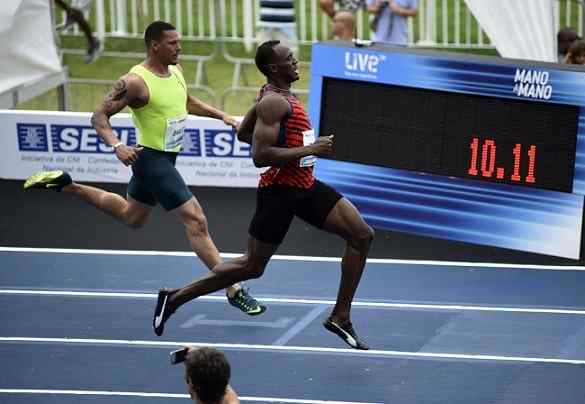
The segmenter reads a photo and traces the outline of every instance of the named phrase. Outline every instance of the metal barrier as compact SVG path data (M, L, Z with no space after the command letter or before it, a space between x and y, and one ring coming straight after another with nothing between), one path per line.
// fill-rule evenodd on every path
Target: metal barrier
M160 19L172 22L181 33L184 40L192 40L232 42L243 44L249 49L255 42L255 36L259 12L259 0L94 0L94 11L91 17L91 21L100 37L112 37L142 38L143 29L149 22ZM451 48L491 48L489 41L466 6L464 0L419 0L419 13L415 18L409 19L412 46ZM300 44L305 45L330 38L330 20L319 8L318 0L296 0L297 31ZM574 26L583 35L583 0L557 0L556 5L558 26ZM362 39L370 39L369 22L370 16L362 9L357 16L357 36ZM79 34L76 26L72 32Z
M257 24L259 17L259 0L94 0L94 12L89 18L98 36L105 40L112 38L142 38L144 28L149 22L160 19L173 23L181 34L183 41L204 41L214 45L210 53L202 55L191 53L182 58L197 62L195 80L192 86L208 93L217 99L215 92L206 84L205 63L219 54L234 65L232 86L224 91L221 98L223 104L226 95L235 91L256 91L255 87L249 87L243 74L244 67L252 62L251 53L256 43ZM485 49L494 48L467 7L464 0L419 0L419 12L417 16L409 19L410 45L415 47ZM330 39L330 19L320 10L318 0L295 0L298 39L301 46L308 46L314 42ZM556 0L558 26L573 26L583 35L583 0ZM357 36L362 39L370 39L369 23L371 16L362 9L356 15ZM230 44L241 45L243 57L233 56L227 49ZM103 56L124 57L130 56L129 52L105 52ZM73 54L81 50L65 50ZM72 32L79 35L76 25Z

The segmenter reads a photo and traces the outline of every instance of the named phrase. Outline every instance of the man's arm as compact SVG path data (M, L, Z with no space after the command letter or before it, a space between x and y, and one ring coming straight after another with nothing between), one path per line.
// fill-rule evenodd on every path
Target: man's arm
M320 137L311 145L292 148L280 147L275 147L280 129L280 121L290 112L290 104L282 97L275 94L269 94L258 103L256 107L257 118L254 130L254 141L252 144L252 157L256 167L260 167L278 165L282 165L300 158L311 155L322 155L329 154L332 150L333 136Z
M187 92L187 103L186 107L189 114L201 116L210 117L215 119L222 120L226 125L230 126L237 131L239 126L239 122L230 115L207 104L195 97L190 95ZM175 66L183 73L183 68L179 63Z
M374 14L378 14L381 11L384 0L375 0L372 2L368 2L367 9L367 11Z
M396 14L401 16L408 17L412 17L416 16L418 12L418 8L406 8L402 7L397 4L396 4L395 0L389 0L389 6L391 11Z
M257 103L255 103L246 114L239 127L237 133L238 140L249 144L253 144L252 143L254 128L256 124L257 116L256 109Z
M217 119L222 120L225 124L230 126L236 130L238 129L239 123L233 117L226 113L217 109L212 106L207 104L195 97L187 94L187 110L189 114L214 118Z
M119 160L127 166L132 164L136 161L137 153L142 148L130 147L122 144L113 130L109 121L110 117L119 112L127 106L139 107L144 105L145 103L139 100L139 84L136 78L127 75L122 77L116 82L111 90L97 107L91 118L91 123L105 143L110 146L115 146L115 153Z

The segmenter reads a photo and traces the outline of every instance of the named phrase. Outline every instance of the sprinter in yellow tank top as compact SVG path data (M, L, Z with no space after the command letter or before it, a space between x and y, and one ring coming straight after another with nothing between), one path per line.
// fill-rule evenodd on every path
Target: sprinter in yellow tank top
M142 63L133 67L128 74L121 77L93 114L91 121L97 132L106 144L112 146L118 159L127 166L131 166L133 174L128 186L126 199L114 193L74 182L68 173L61 171L40 172L33 175L25 182L24 188L41 188L61 191L75 195L132 228L138 228L144 225L154 206L159 203L168 211L178 217L185 227L188 239L194 251L210 270L221 262L219 253L208 232L207 221L201 206L189 189L175 167L176 158L181 149L185 122L188 114L210 117L220 120L236 129L238 124L234 118L188 94L181 67L177 64L181 49L179 35L174 26L166 22L156 21L147 26L145 33L147 57ZM118 139L109 122L109 118L126 107L130 108L138 133L138 145L125 145ZM247 290L236 284L226 290L229 303L250 315L262 314L266 308L249 295ZM166 318L172 313L167 306L168 298L178 292L188 293L188 288L172 290L160 289L153 322L154 331L158 335L162 335Z

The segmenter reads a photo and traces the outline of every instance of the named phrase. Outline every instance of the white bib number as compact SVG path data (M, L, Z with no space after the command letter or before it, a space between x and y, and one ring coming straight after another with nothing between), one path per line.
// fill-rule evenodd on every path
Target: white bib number
M167 123L165 137L165 151L174 151L177 147L182 145L184 136L184 130L186 125L186 121L187 117L183 116L184 117L170 118L167 119Z
M313 129L309 130L303 132L303 146L307 146L315 143L315 134ZM299 161L299 167L309 167L314 166L317 157L313 155L302 157Z

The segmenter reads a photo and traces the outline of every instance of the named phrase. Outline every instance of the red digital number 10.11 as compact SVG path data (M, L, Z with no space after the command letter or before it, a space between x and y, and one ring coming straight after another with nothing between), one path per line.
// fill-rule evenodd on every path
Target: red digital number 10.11
M491 178L495 175L495 179L504 179L506 175L505 167L496 167L496 142L492 139L485 139L481 147L481 157L479 151L480 147L479 138L473 137L470 146L471 152L470 167L468 171L468 175L477 176L481 171L481 176L485 178ZM513 164L509 179L516 182L523 182L520 173L522 150L522 144L516 143L512 151L513 157ZM525 183L535 183L535 176L536 146L531 144L527 152L528 158L527 176L523 179ZM478 160L479 156L481 158L478 171Z

